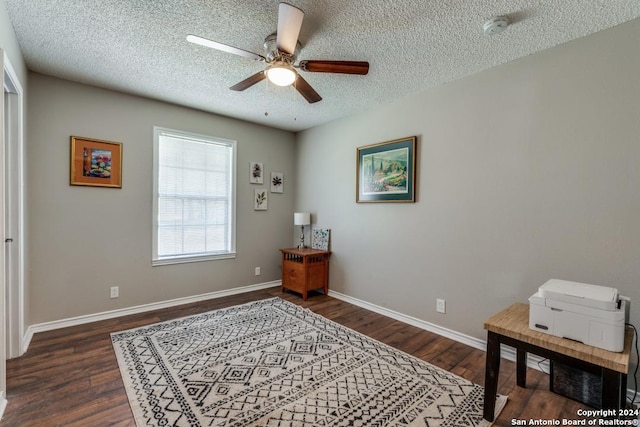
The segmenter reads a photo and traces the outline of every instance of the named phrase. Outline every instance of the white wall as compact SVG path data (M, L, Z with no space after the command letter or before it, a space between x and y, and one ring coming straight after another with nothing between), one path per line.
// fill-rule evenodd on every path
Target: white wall
M295 207L315 213L313 222L332 229L331 289L406 314L485 340L483 320L515 301L525 302L547 279L556 278L616 287L632 299L632 322L640 327L640 58L637 42L640 38L640 19L623 25L410 97L399 102L306 131L298 134L297 162L300 166ZM418 135L417 200L415 204L355 204L356 147L413 135ZM447 299L447 314L436 314L436 298Z
M39 323L272 281L280 278L280 247L290 246L295 185L294 172L295 139L293 134L211 114L31 73L29 97L29 137L27 151L29 241L31 325ZM237 205L237 259L151 267L152 226L152 138L154 125L236 140L238 144ZM123 142L123 189L69 186L70 135ZM267 188L271 171L285 173L284 194L269 194L268 211L253 211L254 188ZM260 161L264 163L267 178L264 185L249 184L249 161ZM109 299L110 286L120 286L120 299ZM261 276L254 276L255 266L261 266Z

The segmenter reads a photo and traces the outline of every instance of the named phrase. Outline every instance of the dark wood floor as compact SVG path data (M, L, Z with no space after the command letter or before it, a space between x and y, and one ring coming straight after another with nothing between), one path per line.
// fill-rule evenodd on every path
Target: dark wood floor
M281 294L279 287L181 306L37 334L36 333L25 356L7 361L8 405L0 426L37 426L71 426L92 427L103 426L135 426L110 339L109 333L274 296L279 296L369 336L481 385L484 383L484 352L336 299L313 293L306 302L294 293ZM526 389L515 386L515 363L502 360L498 393L509 395L509 401L494 425L511 427L513 419L578 419L576 412L582 405L548 391L548 377L540 371L529 369Z

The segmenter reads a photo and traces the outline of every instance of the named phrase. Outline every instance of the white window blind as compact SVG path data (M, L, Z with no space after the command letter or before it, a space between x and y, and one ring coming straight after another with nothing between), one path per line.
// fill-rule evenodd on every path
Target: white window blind
M179 131L154 127L154 220L153 265L160 264L197 261L235 256L235 141L221 139Z

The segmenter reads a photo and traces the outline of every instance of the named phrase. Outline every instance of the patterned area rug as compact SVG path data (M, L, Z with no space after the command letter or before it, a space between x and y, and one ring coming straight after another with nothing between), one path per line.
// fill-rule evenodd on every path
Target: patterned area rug
M112 334L112 340L130 403L138 426L467 426L488 426L482 418L483 388L459 377L281 299L274 298ZM496 404L499 414L507 399L500 396Z

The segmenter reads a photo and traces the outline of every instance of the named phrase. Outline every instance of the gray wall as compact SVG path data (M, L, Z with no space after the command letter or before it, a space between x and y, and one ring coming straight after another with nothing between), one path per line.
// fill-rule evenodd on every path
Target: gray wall
M483 320L515 301L525 302L548 279L555 278L617 287L632 299L631 320L640 327L640 77L640 57L637 42L640 38L640 19L411 97L393 104L302 132L297 137L299 165L296 208L314 213L313 222L332 229L331 289L430 322L485 340ZM416 204L355 204L356 147L412 135L418 135L418 172ZM447 299L447 314L436 314L436 298Z
M28 324L39 323L277 280L280 276L278 248L291 245L291 237L295 183L294 174L295 134L167 104L31 73L29 97L29 137L27 150L29 251L31 315ZM152 134L154 125L236 140L238 145L237 202L237 259L151 267L152 226ZM119 189L69 186L69 155L71 135L123 142L123 188ZM269 194L268 211L253 211L254 188L268 188L268 178L263 185L249 184L249 161L263 161L267 178L272 171L285 173L284 194ZM120 299L109 299L109 286L120 286ZM261 266L261 276L254 276L255 266Z

